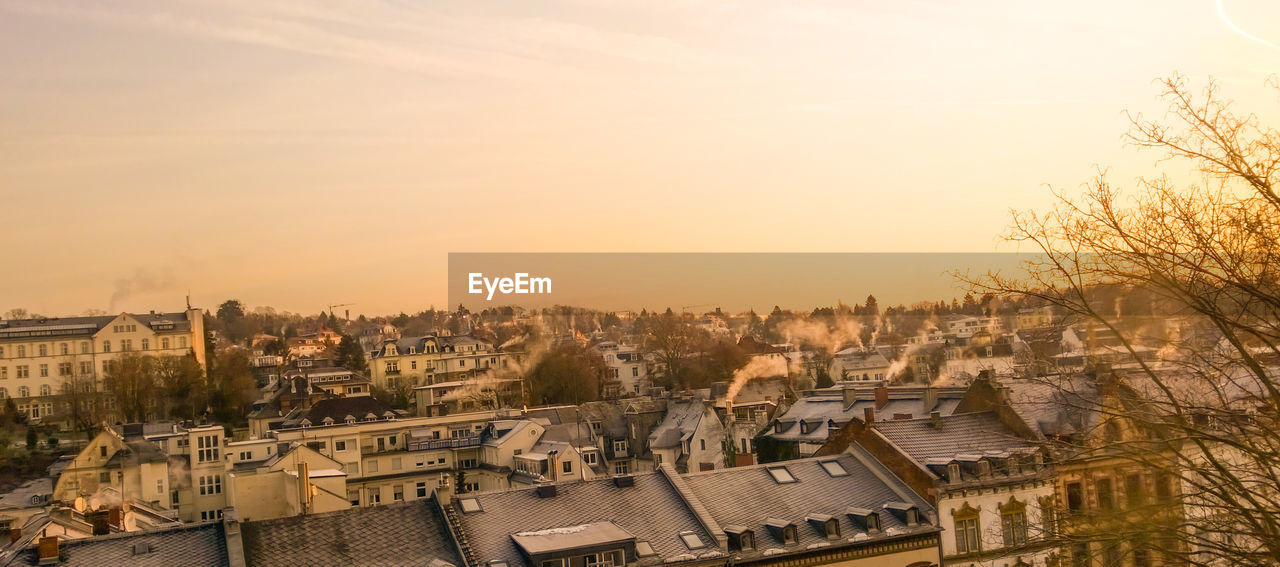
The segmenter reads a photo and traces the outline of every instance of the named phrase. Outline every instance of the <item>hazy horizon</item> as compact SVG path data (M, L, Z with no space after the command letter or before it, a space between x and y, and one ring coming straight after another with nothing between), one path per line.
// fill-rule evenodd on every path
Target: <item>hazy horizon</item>
M1044 208L1052 201L1043 184L1071 190L1104 166L1120 186L1153 169L1158 156L1122 146L1126 110L1162 114L1152 80L1178 71L1198 89L1210 75L1246 110L1273 118L1277 93L1263 85L1280 64L1280 5L1258 0L1044 4L1011 1L879 3L805 0L784 3L551 1L534 5L484 1L434 5L338 0L321 5L285 0L255 2L0 0L0 97L0 196L7 214L5 253L12 269L0 281L0 312L16 307L47 314L180 308L189 289L193 304L210 309L224 299L312 314L329 304L353 302L352 313L383 314L445 306L447 255L452 252L983 252L1015 250L997 242L1011 209Z

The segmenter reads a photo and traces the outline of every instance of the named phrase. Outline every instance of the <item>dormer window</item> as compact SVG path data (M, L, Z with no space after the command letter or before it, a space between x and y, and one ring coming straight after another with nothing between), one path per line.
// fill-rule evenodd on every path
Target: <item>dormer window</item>
M916 526L920 524L920 515L919 508L911 504L903 502L889 502L884 505L885 509L896 516L901 522L909 526Z
M841 534L838 520L833 516L826 514L818 514L814 513L805 518L821 535L830 540L839 539Z
M862 508L851 507L846 510L846 514L855 526L863 530L868 533L875 533L881 530L879 514L873 510Z
M785 520L774 518L770 518L766 520L766 526L777 541L785 545L792 545L798 542L797 530L796 525Z
M744 526L736 525L729 525L724 527L724 532L726 533L730 550L743 551L755 550L754 532Z

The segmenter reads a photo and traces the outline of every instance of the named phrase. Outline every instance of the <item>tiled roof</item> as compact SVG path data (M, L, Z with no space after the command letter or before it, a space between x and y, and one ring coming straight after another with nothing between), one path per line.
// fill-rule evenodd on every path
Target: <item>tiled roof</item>
M337 512L242 523L245 558L249 567L363 566L426 566L435 559L457 565L462 563L432 499L426 499L402 504L356 508Z
M1015 432L1000 422L994 412L952 414L938 418L940 426L935 427L929 418L908 420L878 421L874 428L914 459L923 464L945 464L961 455L996 455L1028 451L1036 447L1033 443L1017 436Z
M344 424L347 415L353 416L357 421L364 421L367 415L371 414L382 420L387 412L394 412L390 406L370 396L353 396L349 397L323 399L315 402L303 417L308 420L312 426L320 426L326 417L332 419L335 424Z
M937 531L936 527L928 525L927 514L934 510L858 446L837 457L815 458L689 474L682 477L692 492L719 525L744 527L755 532L756 550L731 552L738 559L753 559L777 553L769 550L802 551L814 544L846 545L850 543L890 538L901 535ZM879 511L882 533L869 535L845 513L852 507ZM909 529L899 518L883 509L886 503L903 502L918 506L923 524ZM836 518L840 525L841 540L830 541L805 519L813 514L825 514ZM786 547L772 535L766 524L770 518L796 524L797 543ZM784 466L796 482L776 483L768 468ZM847 476L832 476L823 468L822 463L836 460Z
M526 561L511 538L512 534L560 528L571 528L599 522L612 522L641 541L648 541L657 554L656 558L641 558L639 564L661 564L663 559L691 553L678 536L683 531L694 531L705 543L714 541L662 473L647 473L634 476L634 486L618 487L610 478L556 485L557 495L541 498L534 489L529 489L455 496L454 506L463 499L475 498L483 511L468 513L457 512L463 530L479 564L502 559L512 566L527 565ZM716 548L708 547L692 553L708 553Z
M61 541L60 552L66 559L56 564L62 567L97 567L107 565L126 565L132 567L167 567L206 566L217 567L229 565L225 535L221 523L205 523L141 532L127 532L82 539ZM39 564L34 546L17 554L8 566L34 566Z

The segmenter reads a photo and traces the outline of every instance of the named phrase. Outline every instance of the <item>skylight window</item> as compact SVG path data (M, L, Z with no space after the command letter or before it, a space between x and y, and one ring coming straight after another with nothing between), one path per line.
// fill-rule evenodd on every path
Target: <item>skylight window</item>
M824 461L820 462L821 467L832 477L840 477L849 475L848 471L837 461L832 460L830 461Z
M774 481L780 484L795 483L797 480L786 467L780 467L770 467L767 469Z
M680 537L684 544L691 549L697 549L705 546L705 544L697 534L693 532L680 532Z
M482 512L482 507L476 498L467 498L465 499L460 499L459 504L463 513L469 513Z
M636 544L636 552L638 557L647 557L656 555L656 552L648 541L638 541Z

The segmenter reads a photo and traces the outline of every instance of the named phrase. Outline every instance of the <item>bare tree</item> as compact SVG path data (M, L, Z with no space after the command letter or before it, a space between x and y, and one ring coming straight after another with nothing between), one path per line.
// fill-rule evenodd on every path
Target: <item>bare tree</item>
M1088 395L1080 393L1078 376L1046 379L1058 402L1083 415L1077 435L1053 440L1061 471L1071 463L1106 463L1142 472L1136 482L1112 475L1105 486L1086 479L1083 487L1058 485L1063 529L1056 532L1066 556L1086 564L1122 564L1277 565L1280 559L1280 391L1275 380L1280 348L1280 198L1275 185L1280 172L1280 133L1262 124L1254 114L1238 114L1212 83L1198 92L1181 76L1158 81L1170 110L1160 121L1132 114L1129 143L1162 152L1162 164L1193 164L1202 175L1198 184L1177 184L1165 175L1140 179L1132 196L1122 193L1101 172L1078 196L1055 190L1058 205L1048 213L1015 212L1007 238L1037 251L1021 275L960 276L978 293L1034 298L1061 309L1085 325L1116 340L1109 352L1086 351ZM1117 290L1148 303L1165 320L1162 329L1126 319L1118 305L1099 300L1101 289ZM1110 501L1113 494L1153 492L1123 503ZM1153 502L1167 503L1166 510L1147 509Z

